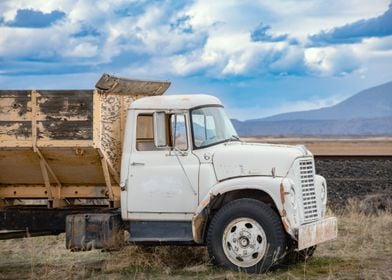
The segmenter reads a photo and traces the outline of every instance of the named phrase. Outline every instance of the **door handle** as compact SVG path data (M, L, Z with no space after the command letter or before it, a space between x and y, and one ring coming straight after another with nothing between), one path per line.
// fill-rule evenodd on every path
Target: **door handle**
M137 162L133 162L132 161L131 166L143 166L146 164L144 163Z

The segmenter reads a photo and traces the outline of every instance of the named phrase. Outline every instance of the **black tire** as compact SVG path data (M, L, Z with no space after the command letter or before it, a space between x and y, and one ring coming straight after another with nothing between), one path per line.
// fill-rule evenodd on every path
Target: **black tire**
M207 242L208 250L212 263L225 267L234 271L244 271L248 273L261 273L265 272L282 261L284 257L286 248L286 236L280 218L272 208L266 204L254 199L244 198L229 202L216 213L211 222L208 228L207 237ZM261 227L265 234L266 239L265 243L261 243L267 246L259 246L265 248L262 255L256 255L255 259L247 263L248 265L255 261L259 261L255 264L247 267L236 264L226 255L225 251L232 250L231 257L236 253L229 241L224 249L223 240L225 232L229 234L227 227L234 222L242 219L249 219L258 223ZM235 231L235 225L229 232ZM235 245L242 246L239 241ZM241 258L239 258L237 262L241 262ZM258 235L257 240L259 243L259 237ZM249 246L249 242L245 245Z

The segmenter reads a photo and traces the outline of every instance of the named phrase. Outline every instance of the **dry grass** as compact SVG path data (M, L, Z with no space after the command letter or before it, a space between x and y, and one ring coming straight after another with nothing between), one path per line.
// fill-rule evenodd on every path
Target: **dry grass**
M392 279L392 214L385 212L369 215L364 215L358 202L351 202L347 210L339 216L339 238L335 241L320 245L316 251L315 256L303 263L277 269L262 276L230 272L223 269L214 267L209 264L206 249L202 247L157 247L145 248L133 246L128 246L117 252L106 252L96 251L72 253L66 250L64 244L64 235L0 241L0 279L82 279L86 278L99 279L155 279L159 278L182 279L186 278L199 279L373 279Z

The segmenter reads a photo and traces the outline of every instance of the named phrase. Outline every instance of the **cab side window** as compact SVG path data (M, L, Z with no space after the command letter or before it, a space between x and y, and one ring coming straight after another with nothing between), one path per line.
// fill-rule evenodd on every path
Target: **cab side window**
M151 115L146 115L142 114L144 115L138 115L137 117L136 138L136 149L139 151L152 151L157 150L154 143L153 122L153 116Z

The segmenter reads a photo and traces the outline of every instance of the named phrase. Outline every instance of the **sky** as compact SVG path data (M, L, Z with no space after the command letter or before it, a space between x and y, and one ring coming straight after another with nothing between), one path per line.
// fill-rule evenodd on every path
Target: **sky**
M240 1L226 0L163 1L107 0L0 0L0 89L78 89L93 88L102 73L137 79L170 80L172 84L167 94L187 94L202 93L215 95L223 101L230 117L242 120L259 118L290 111L307 110L333 105L364 89L384 83L392 80L392 4L390 0L244 0Z

